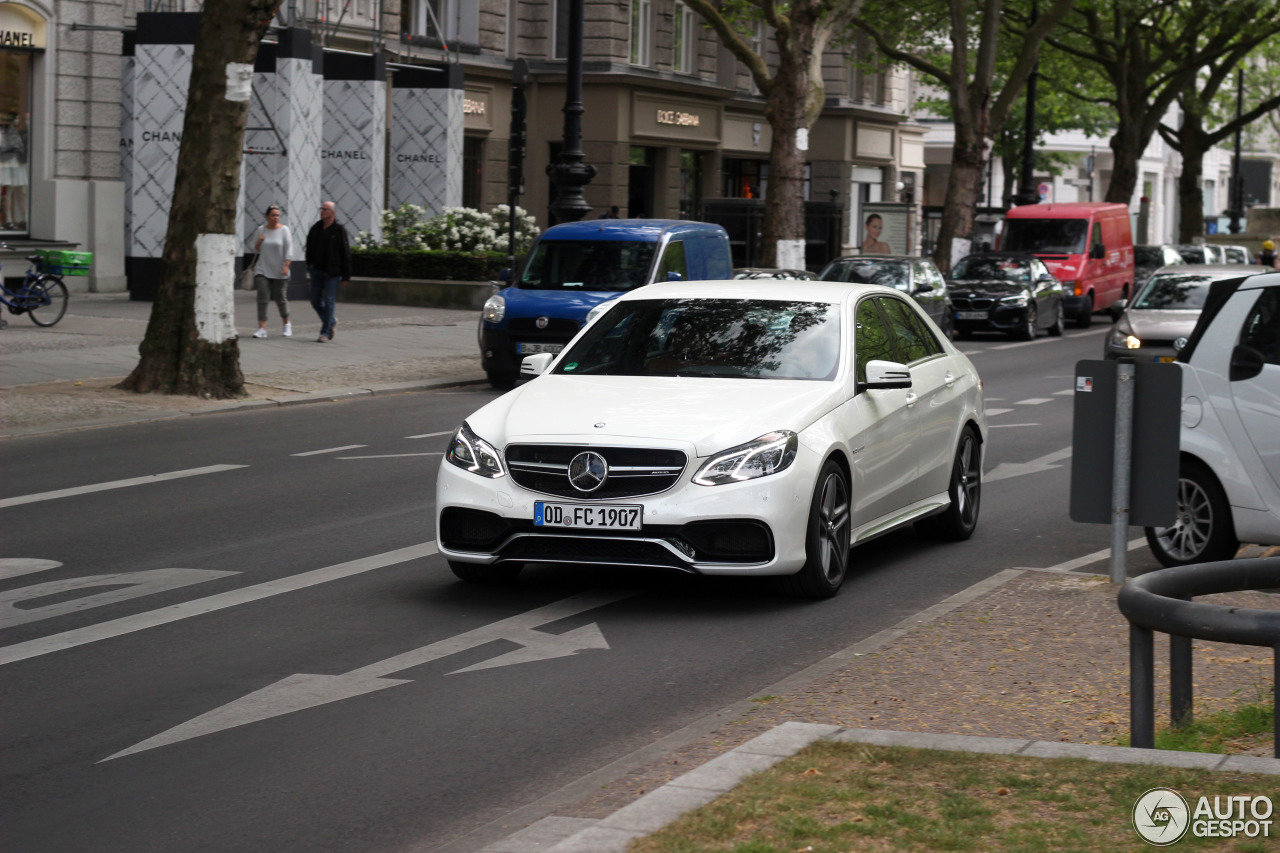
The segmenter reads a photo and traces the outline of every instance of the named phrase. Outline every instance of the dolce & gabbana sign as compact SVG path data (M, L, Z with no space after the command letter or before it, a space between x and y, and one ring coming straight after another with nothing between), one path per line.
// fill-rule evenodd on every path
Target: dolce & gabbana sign
M656 120L658 124L688 127L698 127L701 122L700 114L678 110L658 109L656 113Z
M632 114L632 135L671 140L681 140L720 144L722 115L719 105L672 98L658 93L637 93L633 95Z

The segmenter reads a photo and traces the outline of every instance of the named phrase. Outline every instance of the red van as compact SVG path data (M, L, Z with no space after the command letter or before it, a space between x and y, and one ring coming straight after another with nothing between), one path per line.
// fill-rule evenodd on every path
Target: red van
M1030 253L1040 258L1064 286L1064 311L1081 329L1090 326L1093 312L1106 310L1119 300L1130 298L1135 280L1134 252L1129 212L1126 204L1081 202L1040 204L1015 207L1007 212L999 246L1001 251Z

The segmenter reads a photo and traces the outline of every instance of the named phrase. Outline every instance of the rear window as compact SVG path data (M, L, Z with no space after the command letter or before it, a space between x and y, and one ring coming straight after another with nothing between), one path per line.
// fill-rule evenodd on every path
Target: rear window
M890 261L858 258L833 262L822 274L822 280L872 284L903 288L910 284L910 268L907 261Z
M1004 281L1022 283L1030 280L1030 265L1026 262L1013 259L1003 259L984 256L970 256L961 260L953 270L953 279L959 281Z
M1138 246L1135 249L1135 264L1141 266L1162 266L1165 264L1163 251L1160 247Z
M539 243L525 268L519 284L522 288L597 291L627 291L647 283L658 243L646 241L585 241L543 241Z
M1007 219L1001 243L1001 250L1012 252L1024 252L1038 254L1084 254L1088 222L1082 219Z

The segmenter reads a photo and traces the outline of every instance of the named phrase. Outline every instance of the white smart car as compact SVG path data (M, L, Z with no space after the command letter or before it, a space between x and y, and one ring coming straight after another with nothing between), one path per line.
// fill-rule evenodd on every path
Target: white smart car
M1269 545L1280 544L1280 274L1270 273L1213 283L1196 329L1178 356L1183 371L1181 449L1177 519L1170 528L1146 528L1148 543L1163 566L1173 566L1233 558L1241 542Z
M527 356L521 372L538 377L472 413L456 431L440 468L437 491L439 549L459 578L471 581L508 580L529 562L656 567L697 573L784 576L788 591L818 597L834 595L846 577L850 546L910 523L939 536L966 540L977 526L986 422L978 372L908 297L882 286L831 282L722 281L659 283L627 293L592 320L561 353Z

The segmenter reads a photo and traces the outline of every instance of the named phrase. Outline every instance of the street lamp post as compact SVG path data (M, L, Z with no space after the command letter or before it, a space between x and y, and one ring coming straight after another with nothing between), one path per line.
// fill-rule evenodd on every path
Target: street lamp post
M1231 180L1229 196L1229 223L1228 228L1231 234L1239 234L1242 229L1240 220L1244 215L1243 179L1241 173L1242 130L1240 124L1243 95L1243 69L1237 69L1237 107L1236 111L1237 127L1234 144L1234 156L1232 162Z
M568 61L564 114L563 147L557 162L548 165L547 172L556 188L556 198L550 209L555 222L579 221L592 208L583 196L583 189L597 174L596 167L585 163L585 156L581 148L581 118L584 111L582 100L582 83L584 0L569 0Z
M1023 158L1021 174L1021 189L1013 201L1018 205L1037 204L1040 200L1038 191L1034 184L1034 153L1037 80L1039 76L1037 59L1033 66L1028 78L1026 90ZM1037 3L1033 0L1030 20L1033 27L1038 17Z

